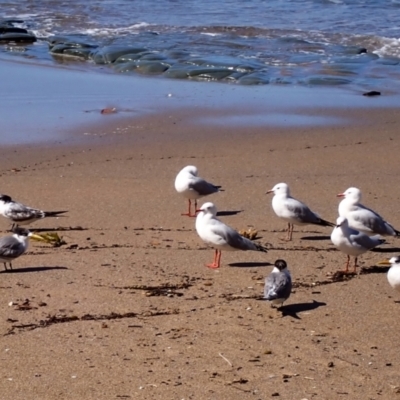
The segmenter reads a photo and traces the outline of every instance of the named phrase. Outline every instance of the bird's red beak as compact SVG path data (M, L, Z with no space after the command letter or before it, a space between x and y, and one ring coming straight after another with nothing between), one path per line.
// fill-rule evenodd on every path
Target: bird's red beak
M345 197L345 194L344 193L341 193L337 194L337 197Z
M269 190L264 194L268 194L274 192L274 190Z
M196 209L195 212L196 213L203 211L204 210L198 209Z

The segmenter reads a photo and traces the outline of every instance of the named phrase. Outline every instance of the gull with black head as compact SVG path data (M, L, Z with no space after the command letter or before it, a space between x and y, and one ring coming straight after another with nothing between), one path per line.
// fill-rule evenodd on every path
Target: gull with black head
M12 236L6 236L0 239L0 262L4 263L5 270L8 270L7 263L9 264L10 269L12 269L12 261L19 257L27 251L29 242L29 237L33 235L28 229L23 228L19 227L16 227L12 230L13 234Z
M38 220L49 217L57 217L67 212L68 211L45 211L27 206L21 203L15 201L9 196L4 194L0 194L0 214L7 218L13 222L13 227L16 225L27 225L32 223Z
M281 259L277 259L274 264L274 267L271 273L265 280L264 295L264 299L270 301L272 307L276 306L280 308L283 304L289 297L291 293L292 285L291 275L287 267L287 262Z

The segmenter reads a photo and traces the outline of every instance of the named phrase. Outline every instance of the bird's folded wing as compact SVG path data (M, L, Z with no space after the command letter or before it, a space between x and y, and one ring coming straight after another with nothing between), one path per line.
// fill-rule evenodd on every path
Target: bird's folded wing
M218 191L218 187L215 186L201 178L193 178L189 184L189 188L204 196L214 193Z

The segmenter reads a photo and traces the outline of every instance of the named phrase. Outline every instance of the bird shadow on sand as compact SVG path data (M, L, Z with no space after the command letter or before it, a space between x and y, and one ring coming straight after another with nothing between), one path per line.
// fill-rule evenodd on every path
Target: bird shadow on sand
M290 316L296 319L302 319L296 314L303 312L310 311L322 306L326 306L326 303L313 300L312 303L300 303L285 305L279 308L278 311L282 312L282 317L289 316Z
M22 273L26 273L39 272L53 270L66 270L69 268L62 266L38 266L40 267L22 268L18 268L10 270L4 270L0 271L0 275L2 273L11 273L9 274L16 273L14 274Z
M31 228L32 232L49 232L68 231L84 231L88 230L88 228L84 228L80 226L75 226L77 227L67 227L49 228L39 228L35 229Z
M316 241L330 240L330 236L324 236L320 235L322 236L304 236L299 239L303 240Z
M244 211L242 210L238 210L234 211L217 211L217 216L229 216L236 215Z
M234 263L229 263L228 265L231 267L239 267L243 268L250 267L260 267L273 266L274 264L267 262L236 262Z
M388 247L386 248L383 247L379 248L375 248L370 250L371 252L384 253L400 253L400 248L398 247Z

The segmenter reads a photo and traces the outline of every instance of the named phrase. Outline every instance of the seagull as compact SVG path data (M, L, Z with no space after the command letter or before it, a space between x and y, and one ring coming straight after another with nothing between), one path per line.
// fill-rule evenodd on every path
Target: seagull
M270 193L274 193L272 201L272 207L276 215L288 222L288 234L286 240L291 242L294 226L294 224L299 225L306 225L311 224L323 226L329 226L333 227L336 226L332 223L322 219L315 213L309 209L309 207L300 201L292 197L291 198L289 186L285 183L280 183L275 185L272 189L267 191L266 194Z
M282 306L284 302L288 299L291 293L292 286L292 282L290 273L287 268L287 264L283 259L279 259L274 262L274 267L271 273L265 280L264 295L264 299L271 301L271 306L273 307L276 305Z
M387 278L389 283L392 287L394 289L398 291L400 291L400 256L396 256L398 257L393 257L389 259L384 260L378 263L378 265L382 265L391 266L389 270L388 269Z
M12 261L20 256L25 253L28 248L29 237L33 235L29 230L24 228L17 227L13 229L13 236L6 236L0 239L0 262L4 263L5 270L8 270L7 263L9 264L11 271L12 269Z
M220 191L221 186L216 186L206 181L202 178L198 177L198 169L194 166L186 166L180 171L176 177L175 182L175 188L177 192L181 194L188 199L188 212L181 215L192 217L197 216L195 211L193 215L191 212L191 201L194 200L194 209L197 210L197 199Z
M369 250L379 245L383 244L385 240L379 238L379 236L369 236L362 232L360 232L349 227L348 220L344 217L338 217L336 227L332 230L331 239L332 243L341 251L347 255L347 260L345 273L349 273L350 256L355 257L354 268L354 273L356 273L357 263L358 256L359 256L365 253Z
M198 213L196 220L196 230L201 239L206 243L215 248L214 261L206 266L213 269L220 268L221 250L227 250L231 251L238 250L249 250L267 252L266 248L260 244L254 242L242 236L236 231L222 222L216 217L217 211L216 207L211 201L203 204L200 209L196 210Z
M350 187L344 192L337 195L337 197L343 197L343 200L339 204L339 215L348 219L349 225L352 228L365 233L370 236L378 234L384 236L400 236L400 232L397 230L374 211L364 206L360 203L361 199L361 192L358 188Z
M8 195L0 194L0 214L9 219L13 222L13 228L15 224L16 225L27 225L40 219L48 217L57 217L61 214L68 212L66 211L44 211L26 206L20 203L15 201Z

